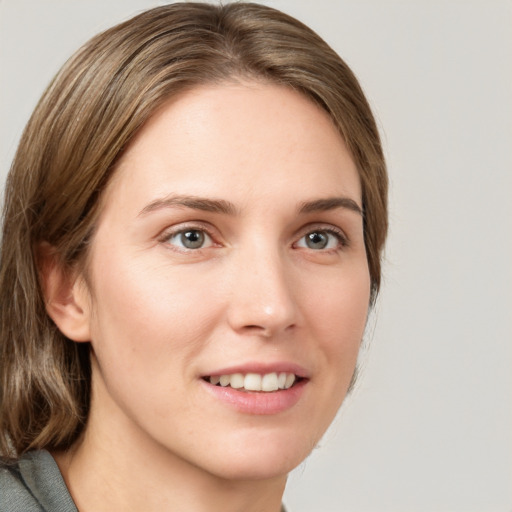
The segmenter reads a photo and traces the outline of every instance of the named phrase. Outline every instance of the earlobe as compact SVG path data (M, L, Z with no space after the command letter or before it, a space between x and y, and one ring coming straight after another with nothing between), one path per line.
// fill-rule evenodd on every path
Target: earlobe
M90 307L89 294L83 277L64 267L54 249L50 244L43 242L38 246L38 266L41 286L44 297L47 312L62 333L68 338L77 342L90 341Z

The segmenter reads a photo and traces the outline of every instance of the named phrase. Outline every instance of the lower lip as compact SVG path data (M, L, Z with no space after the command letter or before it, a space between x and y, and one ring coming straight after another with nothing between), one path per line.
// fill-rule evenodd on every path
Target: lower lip
M203 380L202 382L209 393L213 394L216 398L237 410L239 412L256 415L270 415L282 413L297 404L304 392L308 379L303 379L288 389L271 392L260 392L242 391L229 387L215 386Z

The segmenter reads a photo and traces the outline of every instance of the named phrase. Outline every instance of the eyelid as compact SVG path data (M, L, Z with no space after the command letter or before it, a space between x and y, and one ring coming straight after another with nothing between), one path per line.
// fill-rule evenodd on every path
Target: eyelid
M313 223L314 224L309 224L301 229L294 245L296 245L302 238L308 234L316 231L321 232L325 232L334 235L338 240L341 248L345 248L349 246L349 239L345 232L340 228L331 224ZM333 249L327 249L326 252ZM317 252L321 252L320 250Z
M212 242L211 246L220 245L216 240L217 237L215 235L212 228L203 222L197 221L192 221L188 222L185 222L166 228L157 236L157 240L162 243L165 243L176 251L183 252L199 252L203 249L208 249L209 247L194 249L189 249L185 247L180 247L169 243L169 240L173 237L181 233L188 231L200 231L205 233L210 238Z

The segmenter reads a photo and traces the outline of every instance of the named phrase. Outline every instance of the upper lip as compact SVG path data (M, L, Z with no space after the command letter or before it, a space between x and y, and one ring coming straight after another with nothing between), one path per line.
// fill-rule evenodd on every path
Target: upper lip
M272 373L292 373L301 378L309 378L309 372L302 366L298 364L290 362L277 362L273 363L261 362L250 362L248 363L240 364L213 370L209 373L204 374L203 377L219 376L224 375L231 375L237 373L245 374L254 373L262 375Z

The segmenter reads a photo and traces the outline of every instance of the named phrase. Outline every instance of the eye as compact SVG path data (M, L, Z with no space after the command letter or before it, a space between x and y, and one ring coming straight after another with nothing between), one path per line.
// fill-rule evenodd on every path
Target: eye
M210 236L205 231L198 229L185 229L170 235L166 238L166 242L179 248L191 250L206 248L212 246L213 242Z
M296 245L297 247L306 248L314 250L324 250L335 249L340 247L346 245L345 239L343 235L333 230L315 230L308 233L299 239Z

